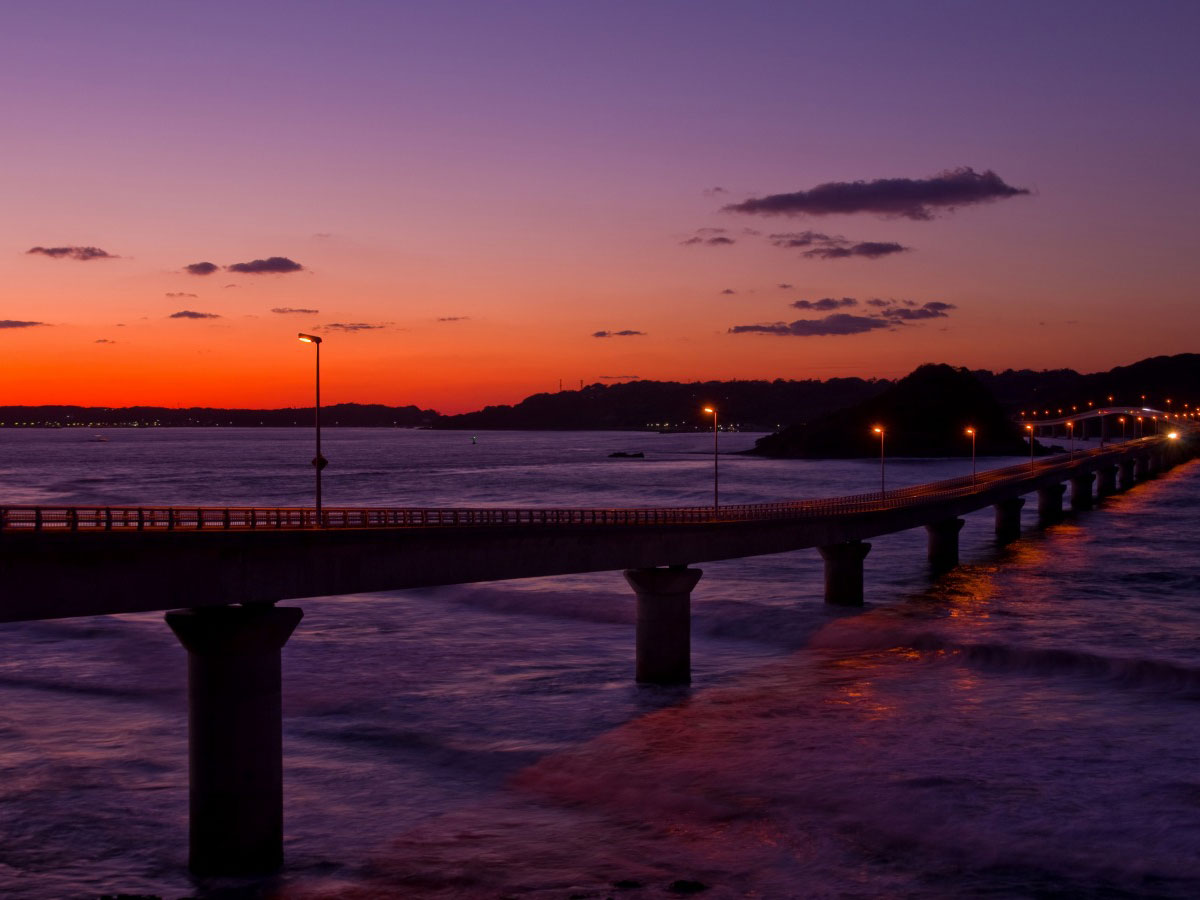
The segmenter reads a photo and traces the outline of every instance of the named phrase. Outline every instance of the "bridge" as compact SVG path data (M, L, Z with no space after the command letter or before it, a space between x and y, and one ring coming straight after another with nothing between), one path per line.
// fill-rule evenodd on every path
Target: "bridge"
M282 863L282 732L280 652L303 615L299 608L276 606L282 600L561 574L622 570L637 599L634 678L646 684L686 683L690 678L690 596L702 573L694 563L817 548L825 562L824 601L849 606L863 604L863 564L875 536L924 526L930 567L938 573L957 565L961 515L992 506L998 541L1019 537L1025 494L1037 493L1040 523L1061 518L1067 483L1073 511L1090 509L1096 498L1126 490L1196 454L1190 431L1185 437L1151 436L914 487L846 497L713 507L601 509L322 509L222 507L0 507L0 622L166 610L166 621L188 652L189 679L190 867L199 874L240 874L276 870Z

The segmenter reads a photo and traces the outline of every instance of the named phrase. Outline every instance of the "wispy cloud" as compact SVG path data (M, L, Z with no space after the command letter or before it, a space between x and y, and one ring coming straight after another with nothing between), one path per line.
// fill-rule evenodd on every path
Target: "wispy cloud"
M839 235L831 235L814 231L773 234L768 238L775 246L786 249L800 249L807 248L802 255L807 258L824 259L839 259L855 257L874 259L897 253L905 252L911 249L895 242L881 242L875 241L857 242L849 240Z
M49 247L35 246L28 250L26 254L41 255L55 259L71 259L79 261L90 261L100 259L114 259L121 258L97 247L89 246L69 246Z
M442 323L451 323L455 322L466 321L471 318L468 316L446 316L444 317L438 317L435 321Z
M36 321L10 320L0 320L0 329L17 329L44 326L46 323Z
M263 259L257 259L246 262L233 264L226 267L228 271L246 274L282 274L300 271L304 269L302 265L286 257L273 256Z
M923 221L933 219L938 211L951 211L963 207L1031 193L1028 189L1010 186L991 170L979 173L967 166L921 179L895 178L848 182L827 182L805 191L768 195L725 206L725 211L753 214L793 216L868 213L888 217L900 217Z
M936 301L931 301L916 308L896 307L884 309L880 315L894 320L911 321L948 317L948 311L958 308L953 304Z
M319 313L318 309L283 307L278 307L270 309L270 313L287 315L288 314L301 314L314 315Z
M213 319L222 317L218 314L188 310L182 310L170 315L169 318L174 319L191 319L195 320L204 319Z
M790 336L805 337L839 335L852 335L889 327L891 323L881 318L843 313L835 313L819 319L811 320L799 320L788 323L781 322L766 324L732 326L728 332L733 334L756 333L780 336Z
M856 306L858 302L855 298L844 297L842 298L823 298L814 301L806 300L798 300L789 304L794 308L803 310L828 311L840 308Z
M719 292L722 295L736 295L737 291L730 288L726 288Z
M627 330L617 331L598 331L593 333L591 337L600 338L620 337L633 336L641 336L646 333L636 330Z
M776 286L780 289L785 290L790 290L794 288L793 284L787 283L780 283Z
M682 241L680 245L687 246L703 245L710 246L726 246L734 244L735 240L727 236L727 229L715 227L704 227L696 230L693 235Z
M322 330L327 330L347 332L355 332L369 330L376 330L385 328L386 324L360 323L330 323L322 326Z
M116 341L104 338L96 339L92 343L101 344L113 344L117 343Z
M200 276L204 276L217 272L220 267L211 262L203 261L184 266L184 270L190 274Z
M193 293L181 292L167 292L164 297L177 299L182 298L186 298L195 299L199 296Z
M597 377L601 380L607 381L628 380L637 380L641 376L635 375L601 375Z

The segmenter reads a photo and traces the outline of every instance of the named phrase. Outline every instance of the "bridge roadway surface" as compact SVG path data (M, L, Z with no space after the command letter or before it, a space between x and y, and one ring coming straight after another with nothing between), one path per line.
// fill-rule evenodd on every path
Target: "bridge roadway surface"
M320 528L313 509L50 507L0 508L0 622L272 602L313 597L562 574L674 566L835 545L940 522L1136 458L1166 451L1167 438L1151 437L904 489L846 497L719 507L604 509L325 509Z

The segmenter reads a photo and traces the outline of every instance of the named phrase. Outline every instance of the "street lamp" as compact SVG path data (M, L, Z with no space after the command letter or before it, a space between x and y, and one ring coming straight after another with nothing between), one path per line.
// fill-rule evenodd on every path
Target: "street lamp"
M1068 430L1069 436L1069 454L1073 456L1074 450L1074 434L1073 427L1074 423L1072 421L1068 421L1064 424Z
M1032 473L1034 466L1034 426L1028 423L1025 428L1029 434L1030 456L1030 468Z
M872 428L873 432L879 435L880 443L880 461L881 495L886 493L885 482L885 455L884 451L885 431L882 426L877 425Z
M716 407L704 407L704 413L710 413L713 417L713 477L714 481L713 488L713 505L714 515L716 515L718 508L718 413Z
M976 430L972 427L967 427L965 433L971 437L972 457L972 487L975 488L976 478Z
M1122 441L1124 442L1126 439L1126 420L1124 416L1120 416L1118 420L1122 427Z
M328 465L328 461L321 454L320 386L320 346L322 342L322 338L318 336L299 332L298 337L300 341L313 344L315 348L315 394L314 413L316 453L312 461L315 472L315 500L316 522L318 527L322 527L322 470Z

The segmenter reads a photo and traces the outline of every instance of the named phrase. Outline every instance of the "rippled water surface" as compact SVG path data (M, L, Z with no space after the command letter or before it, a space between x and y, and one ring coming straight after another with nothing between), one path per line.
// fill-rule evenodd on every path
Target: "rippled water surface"
M0 626L0 896L42 898L144 892L163 896L402 897L667 897L704 884L703 897L1200 897L1200 514L1196 507L1200 463L1192 463L1043 532L1027 509L1024 538L1002 550L992 543L990 510L971 515L962 535L963 566L935 582L927 575L922 531L877 538L866 561L867 606L861 611L830 610L821 601L821 562L815 550L706 565L693 599L693 684L689 689L639 688L632 683L633 599L619 572L296 601L306 616L284 651L287 869L267 882L194 882L187 874L185 656L157 613ZM458 433L344 429L326 432L327 505L682 505L710 503L712 467L709 436L589 433ZM0 503L305 505L311 489L310 435L301 430L108 430L100 443L80 431L0 430ZM731 503L863 492L878 488L878 463L774 461L722 456L721 497ZM962 460L888 461L889 487L957 476L970 469ZM748 447L754 436L727 435L722 449ZM645 460L608 459L614 450L645 451Z

